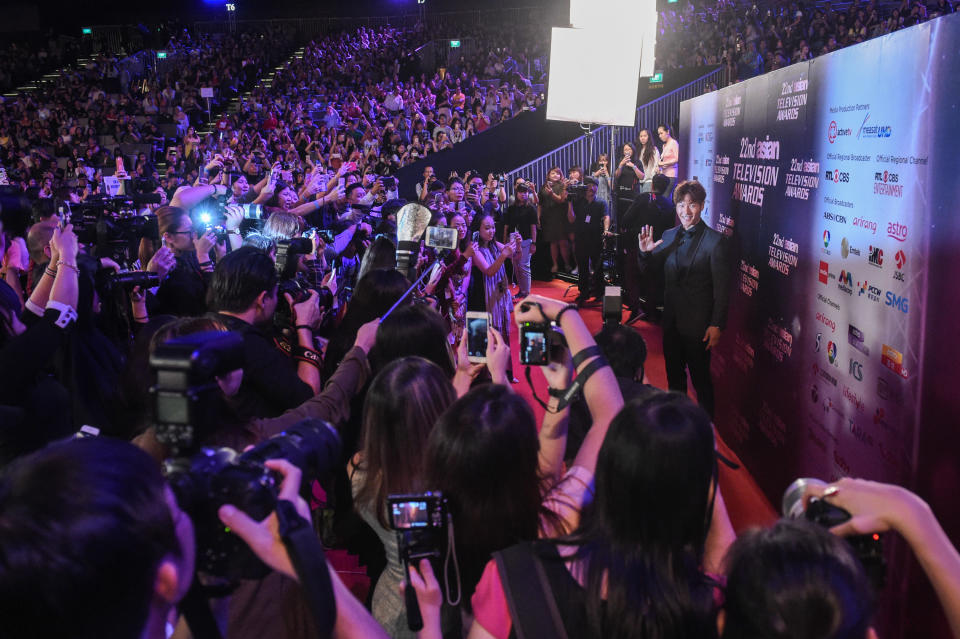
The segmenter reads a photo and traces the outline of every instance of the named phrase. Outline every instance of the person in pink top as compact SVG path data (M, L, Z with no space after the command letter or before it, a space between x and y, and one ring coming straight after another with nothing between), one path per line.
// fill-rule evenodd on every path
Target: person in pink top
M659 165L661 173L670 178L670 183L666 192L671 195L674 187L677 183L679 158L679 143L671 136L671 127L667 124L661 124L658 128L658 134L663 146Z

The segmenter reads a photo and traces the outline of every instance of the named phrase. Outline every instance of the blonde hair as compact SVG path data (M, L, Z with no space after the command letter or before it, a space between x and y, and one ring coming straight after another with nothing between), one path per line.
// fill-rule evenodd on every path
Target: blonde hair
M298 234L300 230L300 218L295 214L284 212L275 212L266 221L262 229L261 234L275 240L287 240L292 238Z

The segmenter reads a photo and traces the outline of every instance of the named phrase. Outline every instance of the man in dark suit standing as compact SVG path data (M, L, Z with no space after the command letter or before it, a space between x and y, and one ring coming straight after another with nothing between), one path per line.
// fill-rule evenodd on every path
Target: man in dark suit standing
M701 218L706 196L705 188L696 180L683 182L675 189L674 198L680 225L665 232L659 241L654 241L654 229L649 225L642 228L639 237L640 261L662 262L665 276L663 327L663 348L669 389L687 393L686 373L688 369L701 406L712 416L714 409L714 392L709 368L711 351L718 343L726 322L729 293L730 264L725 237L705 224Z

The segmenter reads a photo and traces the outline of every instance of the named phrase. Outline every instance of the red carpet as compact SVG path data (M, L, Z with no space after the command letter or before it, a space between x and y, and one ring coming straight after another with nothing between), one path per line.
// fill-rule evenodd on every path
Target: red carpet
M728 458L741 464L740 470L732 470L723 464L719 464L720 488L725 500L734 528L738 531L754 526L767 526L777 519L777 513L763 494L750 474L732 450L718 436L718 450ZM662 349L661 332L658 326L640 321L633 326L644 338L648 348L648 356L645 369L648 383L660 388L667 388ZM328 557L345 582L361 601L365 600L369 584L363 569L358 564L356 558L341 551L331 551ZM532 398L531 390L524 377L523 370L518 361L518 333L516 325L511 325L511 339L514 373L521 382L513 387L520 394L529 399L539 422L544 411ZM556 280L551 282L533 282L532 293L563 300L569 285L565 282ZM600 306L582 309L581 314L590 329L595 333L601 329L602 321ZM546 386L541 375L535 372L532 376L537 395L542 399L546 399ZM578 290L574 287L566 297L571 303L574 299ZM691 396L695 399L692 386L688 384Z
M720 485L734 528L738 531L751 527L769 525L778 518L777 512L757 485L753 478L736 455L718 436L718 448L722 454L742 465L739 470L733 470L720 463ZM641 321L632 326L642 334L647 345L648 353L645 369L647 383L660 388L668 388L663 358L660 326ZM555 280L551 282L533 281L532 293L573 302L578 292L575 286L564 299L564 294L570 285L564 281ZM581 314L591 331L598 332L603 324L599 305L582 309ZM517 349L514 349L514 364L516 375L522 382L514 388L521 394L530 397L530 389L522 375L522 368L518 363ZM542 398L546 398L546 387L540 375L533 375L536 392ZM542 408L531 400L539 420L542 416ZM511 340L512 346L517 344L517 331L514 325ZM688 384L691 397L695 399L692 384ZM624 312L622 320L626 319L628 314Z

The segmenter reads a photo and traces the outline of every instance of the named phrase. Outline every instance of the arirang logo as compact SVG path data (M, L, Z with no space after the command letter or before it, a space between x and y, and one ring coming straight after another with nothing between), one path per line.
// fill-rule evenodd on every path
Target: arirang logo
M832 120L828 128L828 140L832 145L836 140L839 137L852 135L852 130L848 128L842 129L838 127L837 122Z
M887 232L889 237L898 241L903 242L906 240L908 232L908 225L897 222L889 222L888 225Z
M836 326L836 322L821 312L817 312L816 317L817 321L821 323L830 328L831 328L831 332L835 332ZM819 351L819 345L818 348Z
M837 169L833 170L826 170L825 174L825 178L829 181L836 183L850 183L850 176L849 172L842 172Z
M880 268L882 268L883 260L883 252L881 248L870 245L868 253L868 262L873 266Z

